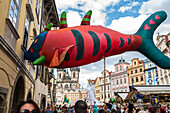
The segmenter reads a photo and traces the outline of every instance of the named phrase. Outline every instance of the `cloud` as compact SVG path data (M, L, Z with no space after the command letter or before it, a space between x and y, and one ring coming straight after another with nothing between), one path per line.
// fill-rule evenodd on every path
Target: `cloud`
M140 2L134 2L136 1L129 3L128 6L124 6L120 7L118 11L123 13L127 10L133 9L131 8L140 4L138 3Z

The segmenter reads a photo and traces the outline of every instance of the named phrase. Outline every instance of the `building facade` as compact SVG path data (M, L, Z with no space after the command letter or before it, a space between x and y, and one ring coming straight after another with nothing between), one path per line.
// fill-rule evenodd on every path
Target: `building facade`
M157 66L152 62L148 59L144 59L146 60L143 60L144 66L145 80L145 84L148 85L159 85L159 81L158 77Z
M145 85L145 79L144 70L144 66L143 61L140 61L139 58L135 58L131 60L131 66L130 66L127 68L129 77L128 76L129 80L129 86L136 85Z
M96 94L95 98L100 102L101 101L100 97L101 93L100 94L101 90L100 92L101 88L100 89L101 85L100 87L101 83L100 85L101 81L101 77L97 77L96 79L95 90L95 94Z
M112 97L116 96L114 95L115 93L113 92L128 92L129 90L128 76L127 67L131 65L130 64L126 62L125 63L125 59L121 58L117 64L115 64L115 72L112 72L110 78L111 95Z
M101 78L101 82L100 85L101 83L100 95L101 93L100 98L101 102L100 100L101 104L103 102L109 102L111 96L111 92L109 91L111 91L110 86L110 78L111 72L109 72L109 71L105 69L105 85L104 82L104 70L100 73L102 74Z
M0 27L0 77L1 75L0 84L0 99L2 104L0 104L0 112L5 113L11 113L15 108L22 100L33 99L37 102L40 107L42 102L46 103L44 97L46 97L47 91L48 86L45 78L47 77L49 73L48 69L45 68L38 71L36 66L33 66L31 62L24 60L24 53L32 43L34 39L49 22L54 23L54 27L58 27L58 16L56 8L53 0L4 0L6 1L1 1L0 6L1 13L0 14L1 18L0 19L1 22ZM41 91L43 88L44 92L43 93L39 92L39 94L37 88L41 86ZM51 18L46 14L50 14L53 13L55 14L50 15ZM53 7L51 9L49 12L49 7ZM42 83L43 85L37 85ZM37 98L40 100L35 100Z
M66 95L67 95L67 96L69 99L69 103L70 105L74 105L78 100L85 100L87 97L87 93L85 89L79 89L73 90L75 89L69 89L71 90L66 90L64 91L64 95L62 96ZM63 96L63 98L64 98L64 97Z
M170 45L169 44L169 41L170 33L167 35L159 35L158 33L157 40L157 44L156 44L158 49L165 55L169 57L170 57L170 50L166 44ZM159 85L170 85L170 69L163 69L159 67L157 67L158 71Z

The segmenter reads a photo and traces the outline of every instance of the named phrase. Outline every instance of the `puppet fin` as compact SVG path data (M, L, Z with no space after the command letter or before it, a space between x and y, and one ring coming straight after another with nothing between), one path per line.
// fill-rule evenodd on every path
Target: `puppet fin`
M89 10L82 20L81 25L90 25L90 20L92 13L92 12L93 11Z
M52 29L50 28L54 25L51 23L49 24L48 24L44 30L43 29L42 33L48 31Z
M60 26L59 27L60 29L65 28L67 28L67 23L66 12L64 10L61 15L60 22Z
M157 12L153 14L145 20L141 27L140 28L135 34L136 35L138 35L142 37L142 44L137 48L137 52L138 51L143 54L147 57L153 62L160 67L164 69L170 69L170 58L169 58L162 53L155 45L153 41L153 34L157 27L167 18L167 14L163 11L158 11L160 12Z
M43 55L41 55L40 58L36 59L33 63L33 65L39 65L45 62L46 60L45 56Z
M64 59L68 50L73 46L75 45L71 45L69 46L60 48L56 48L55 52L52 59L50 64L49 67L51 68L59 66Z

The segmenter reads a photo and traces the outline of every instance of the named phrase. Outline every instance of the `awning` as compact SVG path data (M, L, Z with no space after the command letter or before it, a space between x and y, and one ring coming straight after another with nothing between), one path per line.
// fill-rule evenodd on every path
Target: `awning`
M166 94L164 93L169 94L170 94L170 85L159 85L155 86L152 85L148 86L134 86L132 87L141 93L146 95L151 94Z

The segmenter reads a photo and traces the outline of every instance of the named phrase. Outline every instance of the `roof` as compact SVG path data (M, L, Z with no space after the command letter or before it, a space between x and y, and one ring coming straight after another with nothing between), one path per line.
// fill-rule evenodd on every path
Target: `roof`
M116 65L124 63L129 64L131 63L125 62L125 59L122 58L122 55L121 58L117 64L114 65Z

